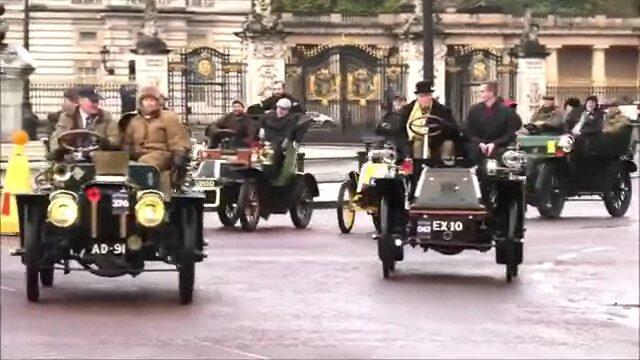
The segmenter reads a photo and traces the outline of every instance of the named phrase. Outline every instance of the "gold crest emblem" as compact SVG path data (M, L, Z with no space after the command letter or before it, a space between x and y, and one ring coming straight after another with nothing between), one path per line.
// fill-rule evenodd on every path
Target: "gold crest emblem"
M198 63L197 67L198 69L198 73L204 77L208 78L212 76L213 72L213 67L211 61L208 59L201 59Z

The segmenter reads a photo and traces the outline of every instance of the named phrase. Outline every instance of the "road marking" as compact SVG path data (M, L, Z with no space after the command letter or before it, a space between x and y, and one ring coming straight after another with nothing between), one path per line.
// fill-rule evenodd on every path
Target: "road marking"
M257 359L267 360L269 358L256 354L247 352L237 349L222 345L213 343L195 338L195 339L192 340L200 344L204 345L217 347L225 350L233 352L240 355L248 357L248 358Z
M14 292L15 290L15 289L3 286L0 286L0 290L4 290Z

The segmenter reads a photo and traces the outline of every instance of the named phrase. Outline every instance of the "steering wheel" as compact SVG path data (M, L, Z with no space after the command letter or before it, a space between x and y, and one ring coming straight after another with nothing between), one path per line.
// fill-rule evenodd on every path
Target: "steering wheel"
M425 136L431 137L440 134L442 131L442 126L441 126L444 121L441 117L431 114L427 114L417 118L413 119L408 122L408 127L409 131L415 135L424 137Z
M58 138L58 143L60 147L73 152L81 150L89 152L94 151L100 148L99 142L100 142L105 138L94 131L83 129L75 129L63 132ZM86 140L92 140L93 145L86 147L75 145L70 144L70 142L81 143L89 142Z

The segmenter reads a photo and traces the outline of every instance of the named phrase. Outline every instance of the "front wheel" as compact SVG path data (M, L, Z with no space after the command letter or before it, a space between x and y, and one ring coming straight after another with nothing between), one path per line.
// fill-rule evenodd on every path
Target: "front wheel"
M562 189L561 180L556 171L548 164L542 164L540 167L535 185L536 204L538 211L543 218L550 219L555 219L559 218L563 209L565 201L565 195Z
M353 184L349 179L341 184L338 195L337 208L337 213L338 225L342 234L350 233L354 225L355 221L356 211L353 202L354 195L355 197Z
M181 304L191 304L193 297L193 292L195 276L195 254L196 250L195 245L196 241L195 230L197 222L195 218L195 212L191 209L186 208L182 210L182 227L183 243L179 260L179 294Z
M391 217L389 206L389 200L387 196L383 196L380 206L381 234L377 237L378 253L379 258L382 264L383 278L388 278L395 269L396 254L395 244L393 243Z
M233 200L229 194L229 191L225 191L221 190L219 206L218 204L217 211L220 220L224 227L230 228L234 227L239 217L237 208L237 204Z
M621 217L625 215L630 205L632 197L632 190L630 173L619 166L615 167L617 168L608 174L607 185L606 190L603 195L604 204L609 214L613 217Z
M299 179L294 190L294 200L289 210L292 222L296 228L301 229L307 228L310 223L313 211L313 199L308 185L303 179Z
M24 231L25 251L24 258L24 262L26 266L25 277L25 283L27 299L31 302L38 302L40 295L40 264L42 251L41 250L41 226L44 216L35 209L29 209L28 218L25 222L26 225Z
M241 185L238 200L238 212L241 226L244 231L255 231L256 228L259 221L260 213L260 204L257 184L253 179L247 180Z

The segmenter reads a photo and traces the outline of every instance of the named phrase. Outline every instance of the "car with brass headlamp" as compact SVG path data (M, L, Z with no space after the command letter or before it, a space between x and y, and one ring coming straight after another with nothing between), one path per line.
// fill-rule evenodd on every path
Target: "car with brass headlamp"
M59 146L68 152L63 161L53 162L49 169L37 175L33 194L17 194L20 234L20 248L13 253L20 256L26 268L26 289L28 301L37 302L40 296L40 285L51 288L54 278L54 270L62 270L66 274L75 270L84 271L103 277L136 276L148 271L177 271L180 303L186 304L192 302L195 270L195 264L205 259L203 235L203 195L189 191L175 192L169 197L160 190L160 173L155 166L129 161L129 154L123 151L102 151L99 146L100 134L79 128L65 132L58 137ZM166 263L168 267L146 267L153 262Z
M379 211L380 221L380 231L377 235L378 255L382 265L383 278L389 278L396 270L396 263L404 259L404 248L408 246L426 251L432 250L444 255L455 255L467 250L485 252L496 248L496 264L505 265L506 280L510 282L518 273L518 267L522 262L524 230L524 189L526 161L525 154L514 146L498 151L476 163L460 154L446 163L429 157L428 144L429 138L440 133L439 124L442 119L434 115L428 114L411 120L407 124L407 129L418 138L423 146L422 156L413 156L407 182L401 176L377 178L375 182L380 199Z

